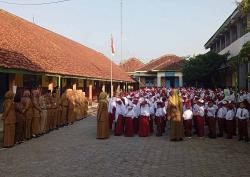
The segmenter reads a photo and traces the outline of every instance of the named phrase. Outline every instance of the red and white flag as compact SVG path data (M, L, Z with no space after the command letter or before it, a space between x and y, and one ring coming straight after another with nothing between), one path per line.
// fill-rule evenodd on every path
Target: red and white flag
M114 55L116 51L115 46L114 40L112 34L111 36L111 49L112 55Z

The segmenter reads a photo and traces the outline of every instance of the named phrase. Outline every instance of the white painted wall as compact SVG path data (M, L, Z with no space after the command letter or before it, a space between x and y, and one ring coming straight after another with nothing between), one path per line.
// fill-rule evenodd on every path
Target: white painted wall
M218 53L222 55L228 53L229 51L230 55L229 58L236 56L240 53L241 50L243 45L247 42L250 41L250 33L248 33L246 34L240 38L235 41L227 47L220 52Z

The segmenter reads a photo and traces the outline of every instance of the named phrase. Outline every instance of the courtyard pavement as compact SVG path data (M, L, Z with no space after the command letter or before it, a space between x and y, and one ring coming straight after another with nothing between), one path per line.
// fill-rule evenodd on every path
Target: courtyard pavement
M71 126L65 127L51 133L16 146L10 149L0 149L0 176L3 177L165 177L163 176L175 177L249 177L250 173L250 143L238 142L236 138L233 140L228 140L223 138L213 139L204 138L204 140L195 138L181 142L173 142L169 141L169 137L166 135L162 137L151 136L146 138L140 138L136 136L131 138L121 136L121 137L110 136L109 140L96 140L96 120L93 113L90 117L76 123Z

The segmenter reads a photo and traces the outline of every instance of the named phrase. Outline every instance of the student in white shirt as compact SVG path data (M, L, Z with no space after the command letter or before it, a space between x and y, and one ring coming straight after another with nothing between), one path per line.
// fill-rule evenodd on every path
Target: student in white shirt
M234 106L231 102L228 106L228 110L225 119L226 117L226 123L227 133L227 137L228 139L232 139L233 133L233 122L235 114L234 111Z
M216 112L217 110L213 103L213 102L210 101L208 104L207 111L208 124L209 132L208 136L211 138L216 138Z
M244 103L242 103L244 102L240 103L240 107L237 110L236 117L238 120L238 131L239 141L243 140L243 139L247 142L249 141L248 132L248 126L249 112L245 107Z
M124 135L127 137L133 137L134 135L134 127L133 120L135 116L135 113L133 107L135 107L131 104L130 104L126 106L126 112L124 117L125 121L125 126L124 130L125 128Z
M184 132L186 137L191 138L192 134L192 125L193 113L191 107L191 102L189 101L187 102L186 102L185 106L186 110L183 112L184 124Z
M204 100L201 100L201 98L198 102L199 110L198 108L197 123L198 131L197 133L198 137L202 138L203 136L204 138L205 132L205 117L204 119L205 113L204 104Z
M217 113L218 127L219 132L217 136L219 137L223 137L223 134L226 128L226 123L225 125L226 120L225 118L227 111L226 104L228 103L224 101L219 103L219 108Z
M163 130L164 129L163 125L163 121L165 121L166 111L164 104L164 103L159 101L158 103L157 101L157 106L155 114L155 122L157 127L156 136L162 136Z

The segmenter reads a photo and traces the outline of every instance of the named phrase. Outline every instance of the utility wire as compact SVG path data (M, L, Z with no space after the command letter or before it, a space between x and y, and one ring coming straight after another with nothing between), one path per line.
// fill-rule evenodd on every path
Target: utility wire
M47 5L61 3L69 1L72 1L70 0L60 0L47 2L35 3L19 3L4 1L0 0L0 4L1 3L12 5L28 6L32 6Z

